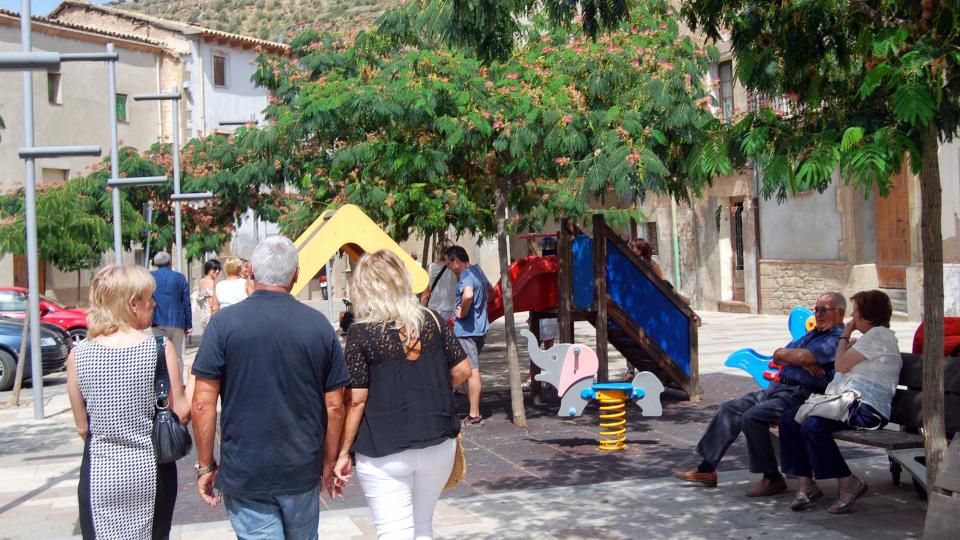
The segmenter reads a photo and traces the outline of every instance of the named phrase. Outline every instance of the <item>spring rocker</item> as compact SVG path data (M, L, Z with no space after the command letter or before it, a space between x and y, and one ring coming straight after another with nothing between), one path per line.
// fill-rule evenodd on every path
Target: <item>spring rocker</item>
M733 352L723 364L728 367L739 368L748 373L762 389L769 387L771 381L779 381L780 366L774 363L772 355L763 355L751 348L745 348ZM788 327L792 340L797 340L816 326L816 320L810 309L800 306L795 306L791 311L788 321Z
M626 450L626 401L632 401L640 407L644 416L662 416L660 397L664 387L660 380L650 372L640 372L631 382L593 383L600 364L596 352L582 344L559 343L547 350L540 349L536 336L528 330L522 330L520 334L527 339L531 361L542 370L535 376L535 380L551 384L556 388L562 401L557 416L570 418L580 416L591 401L598 401L600 413L599 449L606 451Z

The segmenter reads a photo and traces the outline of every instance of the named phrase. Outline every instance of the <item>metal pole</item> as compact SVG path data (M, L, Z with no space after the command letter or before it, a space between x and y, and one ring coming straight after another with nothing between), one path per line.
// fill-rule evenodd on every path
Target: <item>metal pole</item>
M171 100L172 114L172 147L174 186L174 195L180 195L180 174L179 123L179 100ZM175 235L175 254L176 258L175 271L183 273L182 235L182 213L181 215L182 202L176 199L174 203L176 237ZM171 88L171 93L175 93L179 95L179 88L175 86Z
M150 247L150 236L148 232L145 242L144 257L144 265L147 270L149 270L150 262L150 255L149 251ZM147 224L148 226L152 224L153 211L152 202L148 201L145 205L145 211Z
M111 60L107 62L108 86L108 102L109 116L111 179L119 178L118 136L117 129L116 98L116 62ZM122 241L120 189L115 186L112 190L112 202L113 224L115 259L115 264L122 265ZM114 43L108 43L106 47L108 53L114 53Z
M43 371L40 341L41 329L39 311L39 271L36 205L35 162L33 158L26 158L25 163L25 218L29 297L28 302L28 313L30 329L29 346L31 366L34 415L36 419L44 419L43 384ZM34 112L32 78L32 71L24 70L22 74L24 129L24 146L34 147ZM20 23L22 52L27 53L32 51L31 24L31 0L22 0Z
M331 325L336 319L336 313L334 312L333 291L333 264L331 264L332 258L326 262L326 283L328 307Z

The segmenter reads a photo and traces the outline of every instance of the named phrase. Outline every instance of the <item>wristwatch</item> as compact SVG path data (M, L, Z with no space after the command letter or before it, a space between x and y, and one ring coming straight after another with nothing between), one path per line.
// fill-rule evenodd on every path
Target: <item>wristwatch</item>
M217 462L214 459L208 466L204 467L200 466L199 462L195 463L194 467L196 474L198 478L201 476L208 474L217 470L218 466Z

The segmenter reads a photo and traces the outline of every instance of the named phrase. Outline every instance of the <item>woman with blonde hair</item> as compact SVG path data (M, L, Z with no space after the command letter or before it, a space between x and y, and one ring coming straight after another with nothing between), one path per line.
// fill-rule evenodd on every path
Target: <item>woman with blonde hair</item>
M149 333L155 304L152 297L155 287L154 278L142 267L107 266L98 272L91 283L88 338L71 351L67 361L68 393L78 433L85 442L78 489L81 531L84 538L116 538L131 539L166 538L169 534L177 491L177 463L158 464L151 437L156 402L155 381L161 359L165 364L170 384L168 405L185 424L189 421L189 407L182 384L178 358L172 343Z
M471 373L470 363L449 326L443 323L436 313L420 307L411 287L410 275L399 258L386 249L362 256L355 267L350 293L356 320L347 331L346 358L351 377L347 398L348 409L340 455L334 470L334 487L340 488L351 476L351 451L356 455L357 476L372 513L380 539L431 539L433 510L452 469L460 425L454 404L453 386L466 381Z
M223 259L223 271L227 274L225 278L216 284L215 293L221 309L240 302L245 299L249 295L247 291L247 279L242 276L243 262L239 257L230 256Z

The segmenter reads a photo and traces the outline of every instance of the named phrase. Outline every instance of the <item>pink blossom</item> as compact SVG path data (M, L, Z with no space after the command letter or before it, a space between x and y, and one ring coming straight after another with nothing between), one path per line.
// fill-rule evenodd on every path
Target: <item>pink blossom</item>
M495 120L493 124L493 128L495 129L499 129L503 124L501 120Z
M485 111L482 111L482 115L485 119L489 119L490 117L490 116L489 112Z
M510 72L506 74L507 79L516 80L519 78L519 74L515 72Z
M558 157L553 161L559 165L563 166L568 165L571 161L569 157L560 156L562 157Z
M640 66L640 62L639 59L634 59L632 62L632 66L634 67L638 67Z
M562 121L565 125L569 125L572 122L574 118L572 114L568 114L564 116L563 115Z

